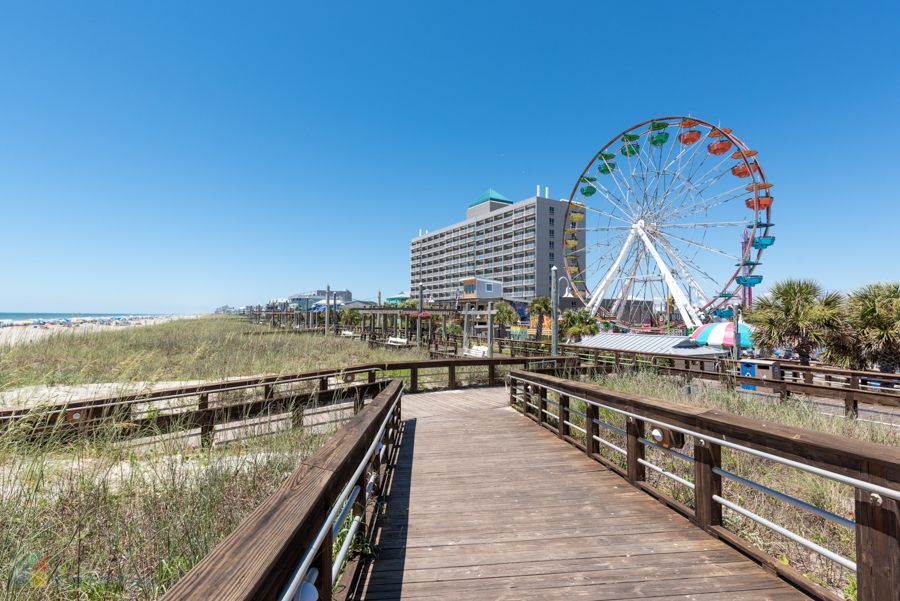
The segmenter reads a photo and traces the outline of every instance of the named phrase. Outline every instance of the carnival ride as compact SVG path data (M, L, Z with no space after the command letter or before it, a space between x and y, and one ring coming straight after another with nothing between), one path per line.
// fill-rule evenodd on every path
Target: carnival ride
M752 300L752 288L763 280L756 272L764 252L776 241L771 233L772 184L768 182L757 154L729 130L693 117L676 116L648 120L618 134L594 156L583 171L570 196L565 221L566 270L574 291L593 315L624 328L643 331L660 329L661 321L640 324L623 318L630 306L665 307L665 326L694 328L716 317L731 318L736 298L748 307ZM740 242L740 256L726 249L737 249Z

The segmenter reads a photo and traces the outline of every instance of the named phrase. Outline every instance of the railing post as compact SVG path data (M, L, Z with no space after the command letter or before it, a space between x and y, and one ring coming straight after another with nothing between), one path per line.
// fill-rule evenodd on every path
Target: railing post
M856 400L854 391L859 389L859 378L856 374L850 376L849 390L845 393L845 397L844 401L845 405L845 414L847 417L851 417L855 419L858 417L858 401Z
M538 397L538 419L539 423L546 423L546 403L545 399L548 392L542 387L537 387Z
M598 349L594 349L593 352L593 364L595 368L599 366L599 353Z
M318 569L318 576L314 586L319 592L319 600L324 601L333 601L332 590L333 586L332 577L333 551L333 540L331 527L326 528L326 535L311 566ZM325 516L331 510L331 506L327 505L324 509ZM340 492L339 488L336 492L336 495Z
M328 379L329 378L325 377L320 379L319 384L319 391L322 392L327 391L328 387Z
M618 371L620 366L620 353L619 351L615 351L615 367L616 371Z
M722 489L721 476L713 472L713 468L721 468L721 446L699 439L695 439L694 448L695 515L698 527L710 533L712 526L722 525L722 514L721 505L713 500L713 495L722 496Z
M418 382L417 383L418 377L418 367L410 367L410 393L413 394L417 392Z
M585 403L585 415L587 416L585 421L586 439L585 451L588 457L593 457L593 455L599 453L599 443L594 437L599 435L599 426L594 420L598 419L598 408L594 405L590 403Z
M629 417L626 420L627 443L626 444L628 481L635 486L637 482L645 480L645 467L637 461L644 458L645 454L645 448L643 444L639 442L639 439L644 437L644 421Z
M516 400L517 384L517 380L513 378L510 378L509 383L509 405L513 407Z
M900 598L900 515L897 502L892 499L856 488L855 495L857 577L857 601L876 601ZM886 477L885 467L865 461L862 466L862 479L885 487L891 486Z
M373 385L376 381L376 374L375 370L370 370L368 373L368 382Z
M200 394L200 399L198 405L198 411L207 411L201 418L201 446L208 447L212 445L214 434L214 422L213 415L208 412L209 407L208 398L208 393Z
M456 383L455 364L450 363L448 367L448 389L456 389Z
M565 423L568 418L568 414L567 410L569 407L570 400L568 396L559 395L558 420L558 435L561 439L570 434L569 428Z
M494 363L490 363L488 366L488 376L489 386L496 386L496 367Z

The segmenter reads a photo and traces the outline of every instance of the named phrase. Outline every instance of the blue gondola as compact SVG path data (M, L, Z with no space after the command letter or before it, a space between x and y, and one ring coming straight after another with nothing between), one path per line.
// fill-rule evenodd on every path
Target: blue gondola
M753 275L754 276L743 277L739 277L735 279L736 283L744 287L752 287L756 285L761 283L763 276L759 276Z
M722 318L728 319L734 316L734 309L717 309L713 311L713 315Z
M776 237L766 236L760 237L755 237L752 242L752 247L755 249L765 249L773 245Z
M749 229L755 229L753 228L762 229L772 227L776 224L772 223L766 223L759 222L755 223L752 223L746 226L748 230Z

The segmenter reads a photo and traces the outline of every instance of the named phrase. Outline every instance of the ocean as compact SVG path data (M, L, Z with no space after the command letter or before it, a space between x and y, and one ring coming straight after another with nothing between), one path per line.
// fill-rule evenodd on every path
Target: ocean
M0 321L10 320L11 321L23 321L40 319L48 321L52 320L91 317L97 318L100 317L106 318L119 317L157 317L162 315L144 314L118 313L17 313L0 313Z

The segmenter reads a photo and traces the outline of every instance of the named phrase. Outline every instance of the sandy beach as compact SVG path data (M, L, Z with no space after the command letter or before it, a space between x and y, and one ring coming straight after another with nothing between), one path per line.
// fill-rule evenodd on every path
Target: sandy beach
M87 332L108 331L115 331L133 327L151 326L179 319L198 319L200 315L188 315L186 316L170 316L154 318L136 318L132 320L112 323L87 323L68 325L54 324L19 326L9 326L0 328L0 346L12 346L36 341L49 336L75 334Z

